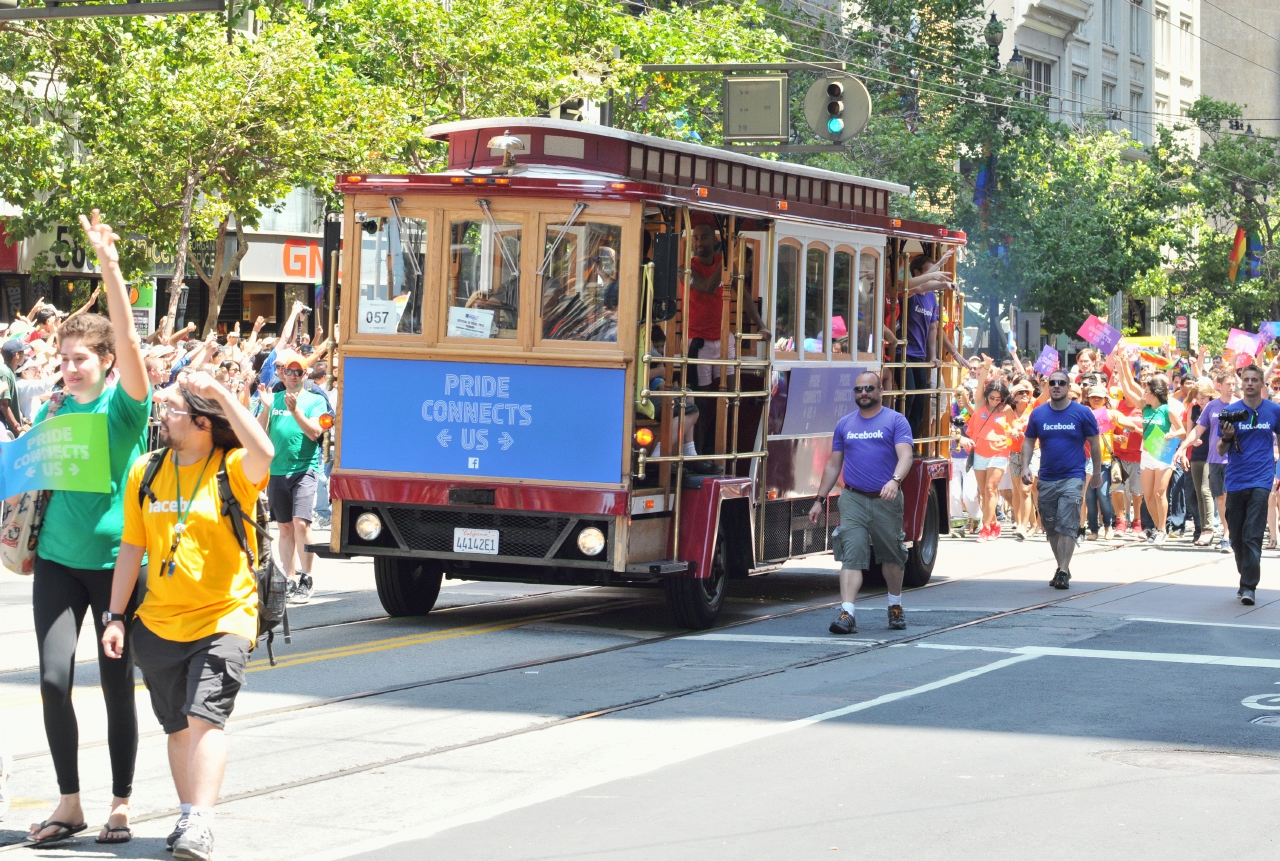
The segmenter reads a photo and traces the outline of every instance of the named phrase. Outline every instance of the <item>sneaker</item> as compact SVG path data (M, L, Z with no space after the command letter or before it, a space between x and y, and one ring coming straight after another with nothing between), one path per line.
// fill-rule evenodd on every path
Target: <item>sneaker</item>
M1219 547L1220 552L1225 553L1231 553L1233 552L1231 544L1229 539L1225 538L1221 540Z
M996 540L1001 536L1002 530L999 521L992 524L992 532L990 536L990 540Z
M1241 588L1239 592L1240 601L1243 605L1252 606L1255 604L1255 589Z
M976 539L978 543L984 543L989 540L989 536L990 528L986 526L982 526L976 533Z
M182 861L208 861L212 858L213 846L213 835L210 827L202 823L196 823L188 826L175 841L173 847L173 858Z
M853 615L842 609L837 619L832 622L828 630L834 634L848 634L857 633L856 621Z
M1151 538L1152 543L1157 546L1162 546L1165 542L1168 536L1167 532L1157 530Z
M904 612L901 605L892 605L888 607L888 624L891 629L901 630L906 628L906 621Z
M317 515L315 520L312 525L315 529L327 530L331 528L331 516L325 515Z
M10 806L10 796L8 788L8 781L11 771L11 761L9 756L0 752L0 820L4 817Z
M1127 531L1129 525L1127 520L1118 517L1114 529L1114 533L1108 535L1109 539L1113 534L1122 535Z
M1131 523L1130 530L1130 534L1134 536L1142 535L1144 530L1142 528L1140 522Z
M173 831L166 837L166 847L168 851L172 851L175 843L186 829L189 821L186 813L180 815L175 823Z
M1055 574L1050 583L1051 587L1062 590L1069 589L1070 574L1064 571L1058 570Z
M312 595L314 587L313 581L310 575L306 573L300 573L296 581L291 581L287 599L289 603L298 604L307 604Z

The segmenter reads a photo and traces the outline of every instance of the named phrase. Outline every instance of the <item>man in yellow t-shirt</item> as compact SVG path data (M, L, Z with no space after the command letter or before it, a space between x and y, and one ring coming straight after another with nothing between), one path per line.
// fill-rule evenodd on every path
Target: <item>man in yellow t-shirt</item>
M257 632L257 595L254 574L227 517L222 516L216 477L224 459L231 489L244 512L253 513L259 492L265 487L274 450L267 434L234 396L207 373L189 373L159 396L160 442L170 451L150 484L150 495L139 501L139 492L149 455L136 460L128 475L124 503L124 531L115 569L103 643L107 657L118 658L123 654L126 620L123 613L136 584L144 552L148 558L147 593L132 623L131 638L135 660L143 673L155 714L168 735L169 763L183 812L169 841L176 859L207 861L213 853L212 820L226 762L224 727L244 678L245 666Z

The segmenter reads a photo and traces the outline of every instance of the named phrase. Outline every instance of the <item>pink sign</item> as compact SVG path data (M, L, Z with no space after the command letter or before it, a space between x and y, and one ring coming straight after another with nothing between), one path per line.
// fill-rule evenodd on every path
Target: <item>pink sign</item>
M1057 351L1052 345L1045 345L1040 356L1038 357L1033 366L1034 370L1039 373L1046 376L1056 371L1059 367L1059 356Z
M1246 353L1251 356L1257 355L1266 347L1267 339L1262 335L1257 335L1232 327L1225 347L1241 353Z
M1119 342L1122 336L1120 332L1095 316L1090 314L1078 332L1078 336L1096 347L1108 356Z
M1093 410L1093 413L1097 421L1100 433L1106 433L1112 430L1113 426L1110 420L1107 408L1100 407Z

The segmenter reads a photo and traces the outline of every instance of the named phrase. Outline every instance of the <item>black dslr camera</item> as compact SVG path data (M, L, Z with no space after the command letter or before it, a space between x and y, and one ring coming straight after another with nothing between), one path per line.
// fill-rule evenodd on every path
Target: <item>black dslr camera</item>
M1249 420L1253 414L1249 410L1237 409L1231 410L1223 409L1218 416L1220 429L1225 424L1230 424L1234 426L1235 424ZM1232 443L1234 449L1237 453L1241 453L1241 447L1238 435L1233 438Z

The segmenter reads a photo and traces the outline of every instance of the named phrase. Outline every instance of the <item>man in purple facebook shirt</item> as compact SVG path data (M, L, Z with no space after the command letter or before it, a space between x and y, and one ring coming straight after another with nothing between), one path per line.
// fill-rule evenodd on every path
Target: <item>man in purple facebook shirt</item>
M841 564L840 579L842 610L828 630L837 634L856 633L855 603L873 548L888 587L888 618L890 629L906 628L901 596L906 550L904 543L902 482L910 471L914 457L913 440L908 422L902 415L881 405L882 387L879 375L865 371L855 380L854 395L858 410L841 418L835 429L831 454L821 478L817 498L809 512L809 520L816 526L838 477L842 476L845 486L838 500L840 524L833 536L834 553Z

